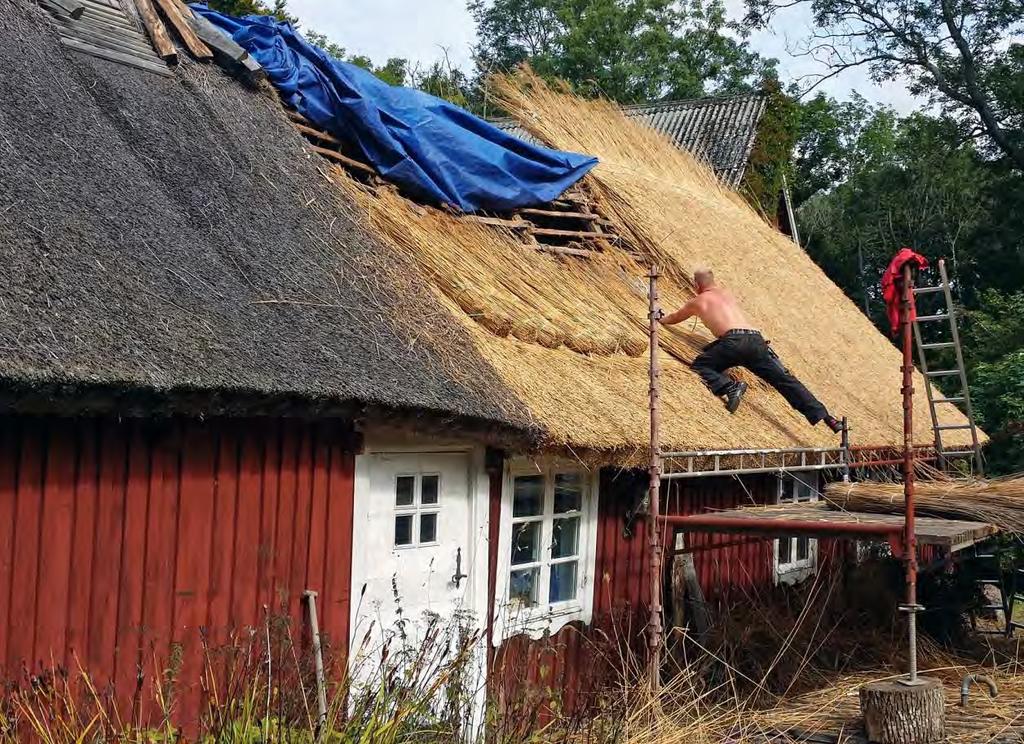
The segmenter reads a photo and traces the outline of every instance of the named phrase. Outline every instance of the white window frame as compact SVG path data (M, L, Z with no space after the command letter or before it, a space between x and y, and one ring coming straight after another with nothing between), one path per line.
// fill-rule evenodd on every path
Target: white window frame
M555 633L568 622L589 623L592 615L597 534L598 476L578 463L554 460L539 463L523 460L514 460L506 464L502 492L498 548L498 572L495 596L495 646L505 638L524 633L535 638L547 633ZM517 476L543 475L544 479L544 503L541 520L534 517L513 518L514 483ZM511 566L512 537L514 525L532 520L541 521L541 561ZM575 557L550 559L553 519L574 516L580 517L577 553ZM578 511L555 515L553 511L553 501L555 474L580 474L582 483L581 505ZM575 599L551 603L545 601L550 587L550 567L555 564L577 560L576 595ZM538 604L527 607L510 601L511 572L540 566Z
M773 540L773 560L775 584L796 584L817 573L819 550L817 538L786 537ZM820 499L821 485L821 474L816 471L780 474L777 479L776 504L787 504L816 502ZM790 559L787 563L780 562L780 545L783 540L789 541ZM802 559L797 558L800 539L808 540L807 558Z
M399 516L411 516L411 542L407 544L397 544L392 533L392 546L394 550L408 550L420 547L435 546L440 543L441 517L441 474L434 472L407 472L395 474L392 492L392 504L394 511L392 522L392 530ZM399 478L410 477L414 478L413 491L413 503L408 505L398 505L397 500ZM437 501L430 504L422 504L422 480L424 476L437 476ZM420 525L422 516L426 514L435 514L435 520L434 541L420 542Z

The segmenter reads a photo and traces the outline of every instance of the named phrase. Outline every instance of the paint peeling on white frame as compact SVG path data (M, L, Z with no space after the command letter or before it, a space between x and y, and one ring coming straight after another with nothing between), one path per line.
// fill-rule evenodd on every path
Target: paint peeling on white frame
M494 615L495 619L494 645L499 645L504 639L523 634L534 638L556 633L566 624L574 622L589 624L592 618L597 537L598 481L597 473L576 462L554 459L534 461L519 458L506 463L502 489ZM579 474L582 479L582 497L579 512L566 512L565 516L571 517L578 514L580 518L577 551L576 598L570 601L524 606L510 600L512 570L523 570L522 565L539 568L539 593L547 594L551 565L560 561L550 558L552 521L562 516L552 513L555 474ZM512 541L514 524L519 521L512 516L515 478L530 475L544 475L544 504L540 543L541 557L532 563L512 565Z

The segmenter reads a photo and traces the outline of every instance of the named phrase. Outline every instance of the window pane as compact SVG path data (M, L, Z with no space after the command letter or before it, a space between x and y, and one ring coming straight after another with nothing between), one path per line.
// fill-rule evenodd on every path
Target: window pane
M792 562L792 540L789 538L785 538L778 541L778 564L787 564Z
M395 504L398 506L411 506L414 502L414 494L415 476L398 476L396 484L396 495Z
M512 565L534 562L540 560L541 522L529 522L513 525L511 551L511 561Z
M582 499L582 489L583 479L580 473L567 473L565 474L556 474L554 489L554 513L561 513L572 511L580 510Z
M544 499L544 479L542 475L533 475L516 477L514 482L513 517L534 516L542 514Z
M397 515L395 519L395 546L412 545L412 525L413 515L409 514Z
M809 484L802 482L798 482L796 487L797 495L797 501L804 502L812 501L813 496L813 490Z
M572 556L578 554L579 517L554 519L552 536L551 555L552 559Z
M549 602L553 603L576 599L576 584L577 562L574 561L552 565L550 575L550 583Z
M437 513L422 513L420 517L419 543L428 543L435 542L437 538Z
M439 495L439 475L423 475L421 478L421 504L427 505L432 504L437 504Z
M797 560L803 561L808 559L810 554L810 539L805 537L797 538L797 543L796 556Z
M510 600L526 606L536 605L538 600L538 589L540 568L512 571L510 575Z

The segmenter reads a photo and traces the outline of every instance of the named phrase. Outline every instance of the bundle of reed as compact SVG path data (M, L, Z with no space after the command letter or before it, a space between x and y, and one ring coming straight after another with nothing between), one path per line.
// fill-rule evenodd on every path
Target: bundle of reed
M942 478L935 480L921 480L915 482L915 512L922 516L985 522L994 525L1007 532L1024 533L1024 474L991 479L960 479ZM904 514L904 484L868 481L850 483L835 482L827 485L824 497L833 508L849 511L891 514Z

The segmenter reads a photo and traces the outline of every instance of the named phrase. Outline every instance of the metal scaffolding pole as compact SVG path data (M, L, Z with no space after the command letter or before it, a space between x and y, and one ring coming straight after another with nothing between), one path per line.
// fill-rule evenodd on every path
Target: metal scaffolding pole
M902 268L902 297L900 307L900 324L903 358L902 373L903 421L904 433L903 471L905 506L904 547L906 566L906 603L901 608L908 616L909 671L905 684L918 685L917 660L917 638L916 615L921 608L917 603L917 558L915 524L914 482L913 409L913 389L912 322L914 302L913 286L914 280L911 265L909 261Z
M662 557L660 541L660 491L661 467L659 405L659 379L658 340L659 314L657 284L659 273L656 265L652 265L649 275L649 398L650 420L650 445L648 515L647 521L651 585L648 629L650 685L656 694L660 687L661 652L662 644L662 605L661 601Z

